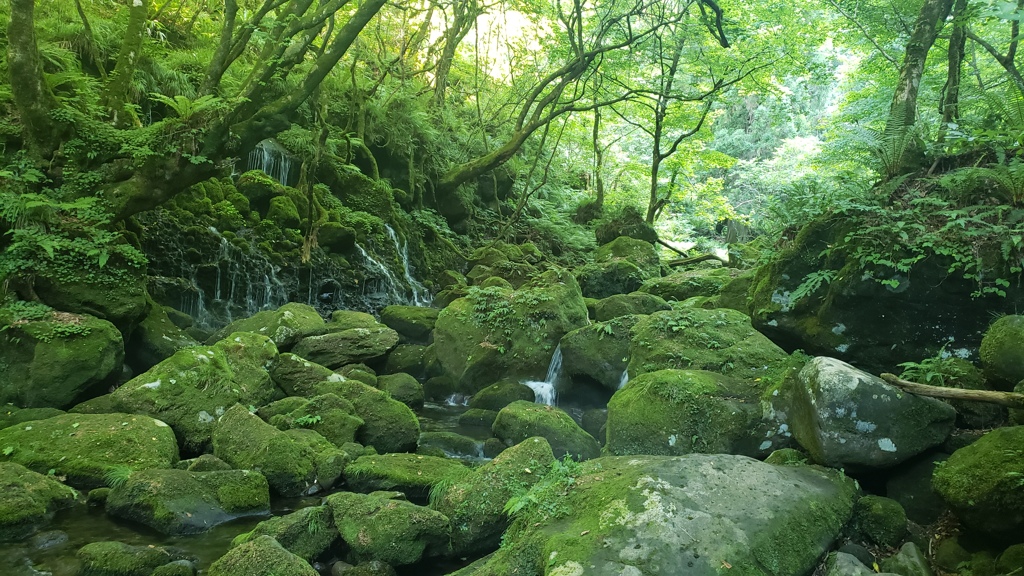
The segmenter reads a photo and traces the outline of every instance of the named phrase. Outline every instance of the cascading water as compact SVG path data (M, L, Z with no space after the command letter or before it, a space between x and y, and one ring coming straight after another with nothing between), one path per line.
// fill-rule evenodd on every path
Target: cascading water
M546 377L544 381L525 381L524 384L530 387L535 392L535 403L554 406L557 400L556 383L560 374L562 363L562 353L559 344L556 348L549 365Z
M355 246L361 256L368 270L368 281L363 283L363 296L383 295L383 299L391 303L405 302L405 298L399 293L397 279L387 266L369 254L358 242Z
M411 274L408 252L408 241L401 245L396 233L389 225L385 225L386 230L390 238L394 243L396 251L401 257L406 281L410 288L412 293L410 301L414 306L428 306L430 302L427 289L418 281Z
M629 378L628 371L624 370L620 378L619 384L617 389L621 389L625 387L629 382Z
M260 170L283 185L288 185L291 171L292 159L286 150L273 139L266 139L259 142L249 154L247 164L247 170Z

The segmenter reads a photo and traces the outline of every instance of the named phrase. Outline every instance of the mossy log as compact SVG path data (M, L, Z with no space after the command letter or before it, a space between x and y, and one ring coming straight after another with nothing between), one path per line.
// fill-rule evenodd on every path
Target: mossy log
M1017 393L982 390L969 390L939 387L916 383L901 379L890 373L883 373L880 377L888 383L908 392L919 395L940 398L992 403L1016 409L1024 409L1024 394Z
M714 254L710 253L708 254L669 261L667 265L671 267L688 265L714 259L723 262L723 264L728 264L727 260L725 260Z

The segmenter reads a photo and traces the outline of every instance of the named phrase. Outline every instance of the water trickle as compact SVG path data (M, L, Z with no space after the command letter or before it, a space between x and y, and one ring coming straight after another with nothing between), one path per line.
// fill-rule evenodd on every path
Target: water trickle
M408 254L408 241L401 245L396 233L389 225L385 225L387 233L394 244L396 251L401 257L405 279L410 288L412 293L410 303L415 306L428 306L430 302L427 289L417 280L411 275L410 264Z
M273 139L265 139L257 144L248 156L247 170L260 170L283 185L288 185L291 169L292 159L286 150Z
M470 397L466 395L458 393L454 393L446 398L444 402L445 406L468 406L469 404Z
M556 383L560 374L562 363L562 353L559 345L555 350L548 368L545 381L525 381L523 383L531 388L535 394L535 402L541 404L553 406L556 405L557 399Z
M359 244L354 245L362 257L368 272L367 279L363 285L363 296L378 294L383 295L388 302L393 303L405 302L405 298L398 292L398 280L387 266L375 258Z
M624 370L622 374L618 385L618 389L621 389L625 387L629 381L628 371Z

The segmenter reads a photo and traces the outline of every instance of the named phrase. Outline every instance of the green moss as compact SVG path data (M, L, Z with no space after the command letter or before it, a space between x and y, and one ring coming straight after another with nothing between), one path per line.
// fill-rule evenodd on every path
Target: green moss
M306 561L285 549L271 536L262 535L233 548L209 567L206 576L318 576L317 572Z
M550 406L540 405L525 401L514 401L499 411L492 427L493 434L508 445L517 444L531 437L539 436L548 440L556 457L561 458L567 455L573 458L583 460L597 457L601 451L597 441L576 424L574 420L561 409Z
M259 523L253 530L238 536L231 542L233 547L244 544L262 536L271 536L285 549L310 563L325 552L335 541L338 537L330 510L327 506L311 506L286 515L269 519Z
M669 305L662 297L642 292L634 292L627 294L616 294L597 301L595 305L595 319L599 321L605 321L622 316L636 314L651 314L658 311L671 309Z
M346 467L344 474L349 488L353 491L367 493L380 490L392 490L402 492L411 499L418 501L425 502L431 489L438 484L452 482L467 474L470 470L459 460L412 454L384 454L359 457Z
M424 558L441 555L447 551L450 534L449 518L433 510L404 501L388 499L381 496L349 493L336 493L326 498L326 503L332 511L334 522L342 539L351 550L350 559L355 561L378 560L396 566L414 564Z
M998 319L989 328L982 340L980 351L981 360L985 374L994 384L998 384L1001 389L1009 390L1016 384L1024 379L1024 316L1016 315L1009 315Z
M0 429L6 428L24 422L35 420L41 420L64 414L64 411L53 408L21 408L17 407L12 404L0 407Z
M894 547L900 544L907 532L907 518L905 512L900 504L894 500L878 496L868 495L858 500L854 510L854 521L860 533L869 540L878 545L888 547Z
M709 297L718 295L722 290L733 278L733 270L726 268L704 269L682 271L663 278L657 278L647 281L640 287L639 291L657 296L667 301L674 300L680 302L692 297L701 296Z
M381 322L398 332L403 342L418 343L428 343L437 320L439 309L414 306L391 305L384 308L381 312Z
M236 332L249 332L263 335L269 337L276 346L287 348L291 346L307 333L316 331L323 328L325 324L317 311L310 306L299 303L288 303L275 310L269 310L258 312L250 317L235 321L214 333L207 342L215 343L227 337Z
M390 395L394 399L410 407L411 409L418 410L423 408L425 398L423 387L413 376L405 373L397 373L395 374L383 375L379 376L377 386L382 390Z
M623 372L627 369L629 354L631 329L644 317L639 315L618 316L603 322L597 322L570 332L564 336L560 342L563 358L562 371L566 374L573 376L586 376L601 384L608 390L613 392L620 387Z
M270 375L275 383L287 394L291 396L310 396L314 394L313 389L316 384L323 381L333 379L341 379L340 375L333 373L330 369L309 361L299 356L289 353L284 353L276 357L269 368ZM264 419L270 419L268 414Z
M478 456L480 452L480 442L474 439L455 432L450 432L443 431L439 432L424 432L420 435L419 444L419 450L426 448L434 448L441 449L441 456L467 457L465 456L473 457Z
M514 380L503 380L478 391L469 399L469 408L493 411L498 411L514 401L521 400L529 402L533 402L535 398L535 393L530 387Z
M354 380L348 380L341 382L323 382L317 386L318 393L333 393L352 402L355 408L356 414L365 421L357 434L357 440L363 445L372 446L379 452L407 452L415 450L420 430L419 421L409 407L392 398L384 392L371 387Z
M355 407L351 402L331 393L316 396L302 403L294 406L280 418L270 420L274 425L283 430L302 428L315 431L336 446L340 447L347 443L354 442L359 429L365 422L355 414Z
M29 470L18 464L3 461L0 465L0 542L19 540L29 535L48 521L56 511L72 505L78 496L75 491L52 478Z
M388 374L403 373L409 374L418 380L425 379L428 369L428 364L432 358L428 356L428 350L425 346L413 344L400 344L389 353L383 372Z
M107 541L90 543L80 548L76 554L82 565L80 576L150 576L156 568L181 559L188 559L183 554L170 548L155 546L134 546L120 542Z

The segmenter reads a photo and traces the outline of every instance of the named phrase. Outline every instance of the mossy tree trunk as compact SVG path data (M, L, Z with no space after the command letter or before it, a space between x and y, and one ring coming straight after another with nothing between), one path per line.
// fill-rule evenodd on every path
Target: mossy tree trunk
M138 125L138 121L126 107L127 96L139 61L142 55L142 47L148 13L148 0L131 0L131 6L128 24L115 67L105 88L103 96L103 104L108 110L115 125L123 126Z
M67 132L66 127L54 121L51 115L60 106L44 77L34 27L34 0L11 0L11 14L8 29L8 63L13 99L19 115L26 146L35 157L48 159L56 151Z
M952 9L953 0L925 0L916 21L906 48L899 76L890 106L890 113L885 130L885 134L899 134L915 123L918 94L927 56L938 35L939 28Z

